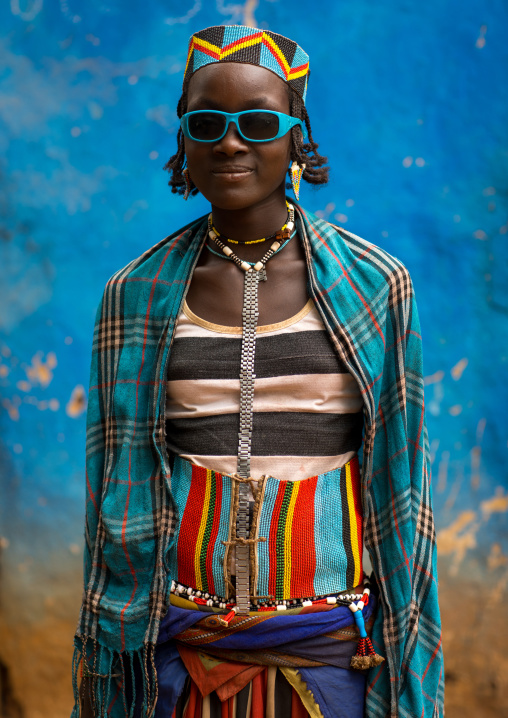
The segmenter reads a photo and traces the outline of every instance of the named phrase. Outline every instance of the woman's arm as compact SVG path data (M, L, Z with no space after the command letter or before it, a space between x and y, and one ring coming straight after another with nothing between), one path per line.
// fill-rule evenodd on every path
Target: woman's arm
M371 480L368 484L367 499L371 516L366 540L381 591L381 608L373 634L381 652L387 657L387 664L371 671L367 693L368 715L411 716L438 718L443 715L443 692L444 676L437 585L436 550L431 488L429 451L424 412L424 388L420 328L413 288L407 270L400 265L390 278L391 285L385 331L386 348L376 418ZM391 694L391 708L386 703L386 697ZM394 690L388 689L391 681Z

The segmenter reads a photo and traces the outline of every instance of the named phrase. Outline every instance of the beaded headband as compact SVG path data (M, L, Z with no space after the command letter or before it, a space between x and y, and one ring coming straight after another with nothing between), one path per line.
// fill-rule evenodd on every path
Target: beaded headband
M216 62L234 62L251 64L267 68L279 76L305 100L309 74L309 56L293 41L279 34L245 26L232 25L228 26L221 25L207 28L195 33L190 39L183 84L201 67Z

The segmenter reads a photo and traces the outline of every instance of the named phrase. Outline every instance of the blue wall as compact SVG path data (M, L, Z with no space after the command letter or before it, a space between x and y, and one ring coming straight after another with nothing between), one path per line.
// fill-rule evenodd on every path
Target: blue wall
M318 190L303 186L301 200L306 207L387 249L407 265L413 276L423 329L427 411L433 459L435 510L447 582L460 573L485 578L489 559L500 571L507 562L508 358L508 106L506 89L508 5L500 0L430 0L424 4L398 0L354 0L318 5L314 14L304 0L249 0L243 4L115 0L5 0L0 9L0 330L1 444L0 558L8 576L3 591L19 621L39 610L41 596L78 596L81 563L86 392L94 312L108 276L167 234L208 209L202 197L186 202L170 193L162 166L175 149L176 113L188 36L194 30L220 22L250 24L287 34L310 52L312 73L307 101L315 135L332 166L330 185ZM70 597L67 612L75 621L78 600ZM38 594L25 591L28 582L37 582Z

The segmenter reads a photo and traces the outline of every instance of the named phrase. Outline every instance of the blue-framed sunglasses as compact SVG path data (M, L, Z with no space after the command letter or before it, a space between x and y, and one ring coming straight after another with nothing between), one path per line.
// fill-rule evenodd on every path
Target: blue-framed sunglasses
M267 142L280 138L295 126L300 126L304 138L307 139L307 133L302 120L283 113L267 110L249 110L236 113L229 113L213 110L200 110L184 114L181 119L181 126L183 134L188 138L200 142L216 142L222 139L227 132L230 123L234 123L240 136L245 140L251 142Z

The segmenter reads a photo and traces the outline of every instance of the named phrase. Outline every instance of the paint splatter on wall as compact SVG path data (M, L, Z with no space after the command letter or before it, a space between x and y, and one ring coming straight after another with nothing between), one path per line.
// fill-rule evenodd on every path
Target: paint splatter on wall
M280 31L298 40L311 54L312 76L307 100L315 136L332 167L330 184L318 191L302 187L303 205L384 247L408 265L414 280L423 330L427 409L433 466L434 497L445 588L462 575L490 581L498 593L506 588L507 570L508 358L508 210L507 163L508 105L503 91L508 54L505 32L508 8L500 3L430 1L424 6L393 0L381 3L358 0L327 5L326 20L302 1L252 0L235 4L195 0L184 8L175 2L78 1L9 0L0 7L0 168L3 188L0 198L0 331L1 443L0 560L9 577L1 587L14 611L2 620L21 624L34 617L53 630L68 620L68 646L80 594L86 393L94 313L108 276L161 238L208 209L202 197L185 203L170 193L162 166L174 150L178 123L175 111L190 30L222 22L256 25ZM44 715L60 715L53 702L40 709ZM18 629L5 644L15 646ZM27 582L38 587L37 594L26 590Z

